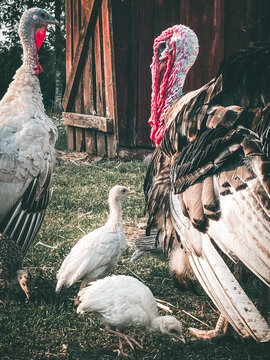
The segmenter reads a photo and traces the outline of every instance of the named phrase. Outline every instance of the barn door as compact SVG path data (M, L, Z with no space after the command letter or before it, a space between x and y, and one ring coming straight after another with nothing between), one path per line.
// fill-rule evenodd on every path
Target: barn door
M111 8L111 0L66 0L66 72L67 84L63 99L63 121L67 126L69 149L83 151L100 156L114 157L116 154L118 141L117 136L117 116L115 96L115 79Z

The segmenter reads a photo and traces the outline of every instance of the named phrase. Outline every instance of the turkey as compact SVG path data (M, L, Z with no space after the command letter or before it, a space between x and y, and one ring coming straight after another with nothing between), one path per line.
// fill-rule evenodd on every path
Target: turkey
M149 331L158 331L181 340L185 342L182 332L182 325L177 319L172 316L159 316L158 314L156 301L150 289L134 277L122 275L113 275L93 282L78 293L80 304L77 309L77 313L83 313L89 311L96 313L99 318L108 328L113 327L121 330L130 327L136 327L145 328ZM117 335L119 339L119 349L117 349L118 355L123 354L123 346L121 337L125 339L132 348L134 344L140 347L142 346L133 338L118 331L112 330L108 330Z
M4 288L10 285L14 285L17 283L19 283L27 298L29 300L33 284L32 277L30 273L27 269L22 269L22 261L23 259L20 248L13 240L2 234L0 234L0 287Z
M182 95L182 90L187 72L194 62L198 53L198 40L194 32L186 26L177 25L166 30L155 40L153 49L151 115L149 122L151 126L151 138L155 141L156 147L149 165L144 185L148 221L146 235L150 235L153 228L158 232L158 238L166 254L179 242L185 250L187 259L200 283L220 311L221 315L214 330L208 331L190 329L192 334L201 338L211 338L225 334L229 323L242 338L252 337L259 342L270 341L270 330L265 320L245 293L220 255L220 250L235 262L240 261L268 286L270 279L270 204L269 200L270 98L270 50L263 48L255 48L236 52L223 61L216 77L197 90Z
M121 203L124 198L134 193L134 191L130 190L124 186L116 185L110 190L108 199L110 210L109 218L103 226L83 236L74 246L63 262L57 274L57 280L56 293L59 293L63 285L69 287L75 283L82 279L80 290L86 286L89 282L98 278L106 271L112 268L117 262L127 247L122 217L121 207ZM75 299L75 306L77 303L77 299Z
M19 33L23 49L23 63L16 73L6 93L0 103L0 200L1 204L0 213L0 232L16 243L13 255L11 250L10 257L24 257L31 243L35 237L42 223L49 197L49 187L54 161L54 146L57 134L56 129L50 118L46 115L43 103L38 76L42 69L39 63L37 53L44 39L48 24L59 24L45 9L31 8L22 15L19 27ZM17 253L19 247L21 254Z

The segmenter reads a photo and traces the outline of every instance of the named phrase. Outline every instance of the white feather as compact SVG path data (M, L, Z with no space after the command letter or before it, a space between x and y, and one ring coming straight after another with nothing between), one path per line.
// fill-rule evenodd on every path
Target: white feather
M243 337L251 336L262 343L270 340L270 330L267 323L242 289L240 285L232 274L229 269L212 244L209 235L200 233L188 224L189 220L182 214L181 207L177 197L172 194L171 198L172 216L176 230L181 237L188 253L191 266L196 276L204 289L213 301L219 310L228 320L237 332ZM217 222L211 221L210 228L214 224L219 224L219 234L217 243L221 242L225 239L225 247L230 248L231 240L236 244L231 237L227 239L224 229L225 220L220 220ZM199 233L202 245L202 255L199 257L191 246L193 235L197 237ZM236 245L232 251L239 257ZM225 205L221 203L222 213ZM230 209L227 205L226 209ZM258 263L254 260L254 264Z

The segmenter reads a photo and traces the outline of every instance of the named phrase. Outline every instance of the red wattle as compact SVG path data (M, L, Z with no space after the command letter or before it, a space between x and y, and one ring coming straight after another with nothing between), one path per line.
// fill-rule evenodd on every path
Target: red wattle
M37 50L39 50L41 46L41 45L43 42L46 35L46 27L42 27L44 28L38 28L35 33L35 43L36 41Z

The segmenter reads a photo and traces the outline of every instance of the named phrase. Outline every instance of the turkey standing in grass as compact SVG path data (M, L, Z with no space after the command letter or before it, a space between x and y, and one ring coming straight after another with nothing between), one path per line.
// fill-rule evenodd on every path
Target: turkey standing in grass
M119 339L119 349L117 349L118 355L123 354L123 346L121 338L127 341L129 345L133 348L133 344L141 348L143 347L133 338L120 332L120 330L130 327L143 328L149 331L159 331L163 334L166 334L178 339L185 341L182 335L182 326L180 322L172 316L159 316L157 309L157 303L152 293L149 288L134 277L122 275L113 275L93 282L78 293L80 303L77 309L77 313L83 313L89 311L97 314L101 322L105 324L109 331L117 335ZM109 329L111 327L118 329L118 331Z
M181 96L184 82L187 72L194 62L198 52L198 40L193 31L183 25L178 25L164 31L155 41L153 61L151 66L153 83L150 124L152 128L151 135L157 146L148 168L144 187L149 217L146 235L150 234L152 228L157 230L165 252L169 251L175 241L179 241L185 249L189 262L197 278L222 314L214 331L190 330L193 335L203 338L209 338L225 334L229 322L239 335L245 338L250 336L260 342L270 341L270 330L266 322L241 287L216 249L217 247L234 261L241 261L268 286L270 282L270 230L269 173L270 139L269 135L270 103L270 50L261 48L237 52L224 60L216 77L201 88Z
M20 263L41 226L49 197L49 188L54 160L54 146L57 134L55 126L51 120L45 113L38 76L42 69L38 61L37 53L44 39L48 24L59 24L46 10L32 8L24 12L20 22L19 33L23 48L23 64L17 71L6 93L0 103L0 201L1 205L0 212L0 232L16 243L10 246L10 257L17 258ZM11 248L15 250L13 256Z
M124 198L129 195L134 194L134 192L123 186L117 185L110 190L108 199L110 211L109 217L105 225L91 232L84 236L78 241L64 260L57 274L57 280L56 293L59 293L63 285L69 287L78 281L82 279L80 289L86 286L89 282L94 280L101 276L106 271L112 268L117 262L127 247L122 217L121 207L121 203Z
M20 247L11 239L4 235L0 233L0 286L5 288L7 286L15 284L19 282L22 289L25 293L27 298L29 299L33 284L32 278L30 272L26 269L22 269L22 263L23 259Z

